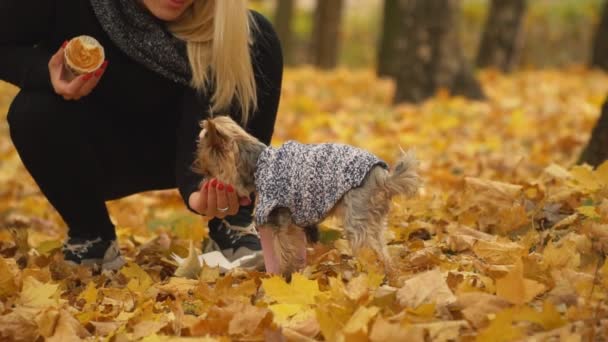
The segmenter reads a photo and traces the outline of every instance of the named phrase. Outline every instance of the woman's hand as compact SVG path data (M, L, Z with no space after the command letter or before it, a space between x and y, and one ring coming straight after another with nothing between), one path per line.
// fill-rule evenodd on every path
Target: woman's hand
M51 82L55 92L66 100L77 100L85 96L89 95L96 86L103 75L107 66L107 61L105 61L100 68L95 71L88 74L81 75L71 80L64 80L62 76L64 65L64 49L67 44L66 41L63 45L51 58L48 65Z
M216 179L212 179L203 183L199 191L191 194L189 198L189 204L192 209L205 216L212 217L223 218L227 216L235 215L238 211L241 205L247 205L251 204L251 200L247 197L239 198L231 185L227 185L220 182Z

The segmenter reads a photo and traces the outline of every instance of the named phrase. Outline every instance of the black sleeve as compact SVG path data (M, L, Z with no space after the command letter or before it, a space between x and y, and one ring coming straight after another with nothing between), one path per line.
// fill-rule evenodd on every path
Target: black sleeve
M22 88L51 87L48 65L52 53L40 47L39 43L47 38L51 31L51 25L53 24L55 4L55 0L0 0L0 79Z
M280 42L270 22L260 14L256 12L252 12L257 28L254 32L254 41L251 51L258 100L256 112L252 115L246 128L250 133L264 143L269 144L273 133L280 98L283 69L283 60ZM201 176L192 172L191 167L195 157L198 135L200 131L199 122L208 116L210 106L210 102L195 94L195 90L187 90L182 103L182 118L178 134L177 169L177 184L181 195L187 207L191 210L188 203L189 196L197 190L202 180ZM240 114L236 113L235 117L239 118Z

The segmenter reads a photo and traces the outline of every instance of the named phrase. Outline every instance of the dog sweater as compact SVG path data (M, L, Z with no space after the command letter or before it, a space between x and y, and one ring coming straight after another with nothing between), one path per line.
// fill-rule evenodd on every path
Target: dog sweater
M289 141L278 148L268 147L260 154L255 173L255 183L257 194L257 201L254 214L256 225L262 225L268 222L268 218L274 209L283 207L290 210L293 222L302 228L319 222L326 217L329 212L346 192L361 185L369 171L376 165L387 168L387 164L374 155L362 149L342 144L329 143L317 144L303 144L293 141Z

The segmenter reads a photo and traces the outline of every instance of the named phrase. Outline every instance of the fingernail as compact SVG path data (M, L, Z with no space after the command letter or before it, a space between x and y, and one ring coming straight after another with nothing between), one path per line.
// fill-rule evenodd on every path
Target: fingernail
M211 187L214 187L215 188L217 184L217 179L213 179L211 182Z
M231 193L234 192L234 188L230 185L227 185L226 190Z
M96 77L100 77L102 74L104 70L105 69L100 69L102 68L98 69L99 70L95 71L95 75Z
M93 75L93 73L88 73L90 74L86 74L83 78L86 82L87 81L91 79Z
M219 183L217 187L218 190L224 190L224 185L223 183Z
M100 68L103 69L105 69L107 66L109 62L108 60L105 60L102 64Z
M66 41L64 41L63 45L62 43L62 48L64 48L64 50L68 43L67 39Z
M204 189L208 189L209 187L209 182L206 182L204 185Z

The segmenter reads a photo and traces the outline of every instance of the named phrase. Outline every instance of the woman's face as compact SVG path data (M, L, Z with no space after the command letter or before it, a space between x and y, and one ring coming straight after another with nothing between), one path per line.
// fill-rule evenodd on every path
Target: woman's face
M143 5L156 17L161 20L166 21L172 21L180 17L183 12L190 6L191 6L194 0L142 0Z

